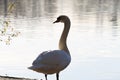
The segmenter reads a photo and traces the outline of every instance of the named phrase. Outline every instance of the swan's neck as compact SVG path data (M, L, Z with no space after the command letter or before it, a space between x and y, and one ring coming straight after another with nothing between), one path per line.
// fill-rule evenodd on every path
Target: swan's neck
M67 47L66 40L67 42L67 37L69 32L70 26L70 20L69 20L65 22L64 23L64 28L59 42L59 47L60 49L65 51L69 54L70 54L68 48Z

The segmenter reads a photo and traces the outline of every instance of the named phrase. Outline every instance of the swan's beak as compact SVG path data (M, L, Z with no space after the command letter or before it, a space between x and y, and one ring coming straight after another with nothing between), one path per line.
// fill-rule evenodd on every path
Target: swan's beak
M60 21L57 20L52 23L58 23Z

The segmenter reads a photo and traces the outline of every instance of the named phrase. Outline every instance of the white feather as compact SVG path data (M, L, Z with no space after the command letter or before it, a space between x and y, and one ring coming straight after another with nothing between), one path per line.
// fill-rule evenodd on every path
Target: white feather
M45 70L41 73L45 73L54 74L52 73L58 72L62 70L67 67L68 63L69 64L71 60L70 56L64 51L62 50L55 50L51 51L45 51L40 54L33 62L31 67L29 67L29 69L36 70L38 72L42 71L41 70L39 70L44 68ZM45 72L49 70L50 68L50 72ZM55 70L57 71L54 71Z

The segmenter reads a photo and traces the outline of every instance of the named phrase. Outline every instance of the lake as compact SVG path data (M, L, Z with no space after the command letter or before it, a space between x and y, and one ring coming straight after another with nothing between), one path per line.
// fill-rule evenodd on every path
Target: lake
M71 20L71 27L67 42L72 58L71 64L63 71L60 74L60 80L72 80L76 79L81 80L120 80L120 37L119 8L120 7L116 5L115 7L116 2L112 1L110 2L106 0L107 1L99 2L103 0L98 0L98 4L95 0L89 0L92 1L86 0L63 0L44 0L46 1L38 0L34 0L36 1L30 0L28 3L28 0L23 0L21 1L17 0L16 5L20 5L15 8L19 8L12 11L14 12L9 18L11 22L11 26L14 26L16 30L20 32L20 34L16 37L12 38L11 42L10 40L10 45L6 45L5 42L0 41L0 75L5 75L19 77L23 77L39 79L44 79L44 75L27 69L27 67L31 66L31 65L33 61L42 51L58 49L58 43L61 33L63 29L63 24L61 23L53 24L53 23L59 15L68 15ZM56 79L55 75L49 75L47 80L54 80ZM1 15L0 19L4 19L3 15ZM113 9L117 7L117 10ZM110 6L112 3L112 7ZM100 4L97 6L95 5ZM91 4L94 3L94 5Z

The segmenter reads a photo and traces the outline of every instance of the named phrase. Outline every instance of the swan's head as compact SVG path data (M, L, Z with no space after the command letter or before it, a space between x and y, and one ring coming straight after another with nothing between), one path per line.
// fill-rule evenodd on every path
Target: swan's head
M60 22L64 23L69 21L69 18L67 16L63 15L59 16L55 22L52 23L56 23Z

